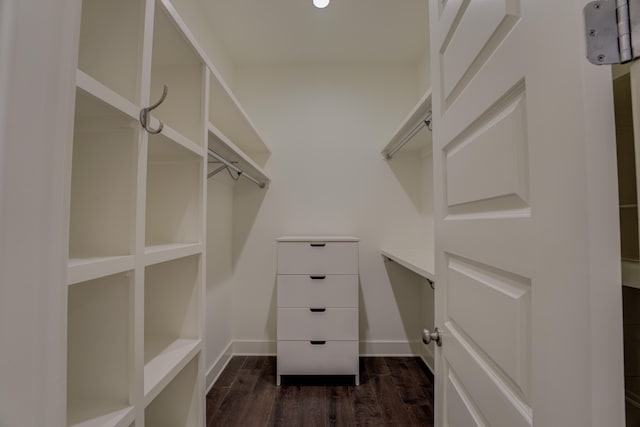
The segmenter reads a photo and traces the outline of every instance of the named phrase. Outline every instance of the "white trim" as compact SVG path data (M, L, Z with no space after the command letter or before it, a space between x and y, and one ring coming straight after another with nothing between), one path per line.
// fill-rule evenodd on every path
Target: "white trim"
M385 357L408 356L415 356L419 355L413 350L414 345L411 341L405 340L389 340L385 341L381 340L372 340L370 341L360 341L359 349L360 349L360 357Z
M220 375L227 366L229 362L234 355L232 351L233 341L230 341L227 346L207 371L206 376L205 382L206 394L208 394L210 390L218 379Z
M277 342L274 340L233 340L233 355L254 355L275 356L277 352Z

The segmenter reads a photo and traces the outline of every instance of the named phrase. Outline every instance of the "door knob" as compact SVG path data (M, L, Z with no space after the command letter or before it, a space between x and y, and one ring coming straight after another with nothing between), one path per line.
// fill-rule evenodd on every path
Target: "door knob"
M442 341L439 328L435 327L434 332L431 332L427 329L423 329L422 334L422 341L426 344L428 344L432 342L432 341L436 343L437 346L442 346Z

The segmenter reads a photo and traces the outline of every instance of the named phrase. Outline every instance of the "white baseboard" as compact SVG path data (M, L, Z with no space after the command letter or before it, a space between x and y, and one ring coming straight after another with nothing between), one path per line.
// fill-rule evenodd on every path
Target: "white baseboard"
M277 354L277 341L263 341L241 340L234 340L233 343L233 355L250 355L273 356Z
M233 347L233 341L231 341L225 349L219 356L216 360L208 370L206 374L206 388L207 394L211 388L232 357L233 355L232 349Z
M360 351L360 356L367 357L381 357L404 356L414 356L418 355L414 351L415 346L412 342L403 340L395 341L360 341L359 349Z

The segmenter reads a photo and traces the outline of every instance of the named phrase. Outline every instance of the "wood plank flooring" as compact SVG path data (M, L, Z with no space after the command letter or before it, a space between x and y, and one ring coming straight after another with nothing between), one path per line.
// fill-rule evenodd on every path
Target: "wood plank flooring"
M207 427L228 426L256 427L275 426L313 427L318 426L373 426L432 427L434 422L433 415L433 377L420 359L413 357L386 357L382 358L364 357L360 359L361 386L354 386L353 377L313 376L283 377L281 387L275 386L276 366L276 357L250 356L237 356L232 358L206 397Z

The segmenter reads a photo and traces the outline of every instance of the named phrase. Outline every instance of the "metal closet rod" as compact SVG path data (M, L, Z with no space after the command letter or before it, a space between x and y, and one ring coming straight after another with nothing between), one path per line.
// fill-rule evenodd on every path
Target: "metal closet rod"
M252 176L246 173L242 170L215 152L210 148L208 148L208 154L219 161L223 164L228 168L236 172L240 175L248 179L253 182L261 188L265 188L266 184L258 180Z
M431 131L432 113L433 112L429 112L427 116L394 148L389 152L385 156L387 160L391 160L396 153L405 145L424 127L426 127Z

